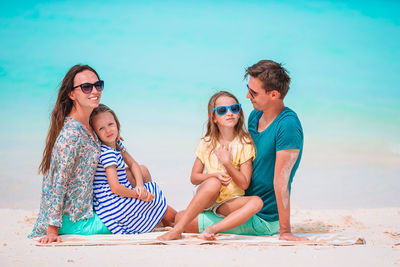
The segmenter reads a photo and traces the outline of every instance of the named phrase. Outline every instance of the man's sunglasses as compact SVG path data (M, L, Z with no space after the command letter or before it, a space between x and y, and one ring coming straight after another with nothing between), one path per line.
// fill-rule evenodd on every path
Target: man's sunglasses
M232 104L234 105L226 106L219 106L214 108L213 111L216 111L217 115L222 116L226 114L229 108L231 112L235 114L239 113L241 110L241 104Z
M88 94L92 92L94 86L98 92L101 92L103 90L104 86L104 81L102 80L100 80L94 83L95 84L89 83L85 83L78 85L72 88L74 89L78 87L81 87L82 92L86 94Z
M252 98L254 99L257 94L257 93L250 88L249 87L247 83L247 85L248 91Z

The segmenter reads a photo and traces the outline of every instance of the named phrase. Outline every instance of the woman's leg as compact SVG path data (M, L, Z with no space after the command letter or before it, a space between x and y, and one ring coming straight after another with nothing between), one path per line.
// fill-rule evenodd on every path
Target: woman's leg
M208 227L197 237L206 240L215 240L215 234L238 226L244 223L259 211L260 211L263 206L263 203L260 197L254 196L248 196L246 197L241 197L230 200L220 206L216 211L220 214L226 216L224 219L214 225Z
M187 208L182 214L177 221L173 229L167 233L157 238L163 240L172 240L179 239L182 237L181 235L185 230L188 225L191 225L193 220L205 209L211 206L216 200L219 194L221 184L219 180L215 178L210 178L201 183L195 195L189 204Z

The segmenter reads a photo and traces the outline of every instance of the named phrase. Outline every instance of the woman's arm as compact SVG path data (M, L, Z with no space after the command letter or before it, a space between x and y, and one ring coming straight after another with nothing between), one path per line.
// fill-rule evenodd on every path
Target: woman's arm
M79 139L73 132L71 135L65 136L65 142L55 142L54 149L52 156L52 162L49 171L51 175L46 176L44 182L47 183L50 188L49 193L50 195L47 210L48 224L47 235L39 239L40 244L41 243L61 242L61 239L58 235L58 230L62 225L62 219L64 212L64 198L69 189L68 184L69 179L73 176L74 166L77 157L79 145Z
M237 185L242 189L245 190L247 189L250 183L252 174L252 160L250 159L240 165L240 170L238 170L234 167L232 163L232 159L231 150L225 147L221 147L215 150L216 155L219 160L223 165L225 168L227 172L235 183Z

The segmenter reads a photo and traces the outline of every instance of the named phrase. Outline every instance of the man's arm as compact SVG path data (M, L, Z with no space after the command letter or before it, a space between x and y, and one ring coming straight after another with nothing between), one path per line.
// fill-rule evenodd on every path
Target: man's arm
M276 151L276 158L274 180L274 186L278 210L280 227L280 239L285 240L294 241L307 240L307 238L303 237L296 236L291 233L290 216L290 206L289 183L290 175L294 165L295 164L299 154L299 149L287 149L287 150Z

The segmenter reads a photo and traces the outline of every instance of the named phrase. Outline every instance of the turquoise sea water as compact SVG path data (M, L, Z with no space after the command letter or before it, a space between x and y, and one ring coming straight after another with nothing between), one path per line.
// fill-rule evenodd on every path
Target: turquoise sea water
M151 1L147 3L127 1L17 1L0 3L0 165L0 207L38 208L41 178L37 173L49 122L49 115L55 101L58 85L69 68L76 63L90 64L106 82L102 102L113 108L119 117L127 146L135 158L148 166L174 206L184 208L192 194L189 176L198 139L203 135L207 101L214 92L224 89L233 92L242 103L247 117L252 109L251 103L245 98L247 82L243 80L244 69L262 59L270 59L284 63L292 78L291 88L285 100L285 104L297 112L302 122L306 139L303 160L296 176L293 188L293 204L303 207L366 207L399 206L400 174L400 47L400 3L393 1L232 1L175 2Z

